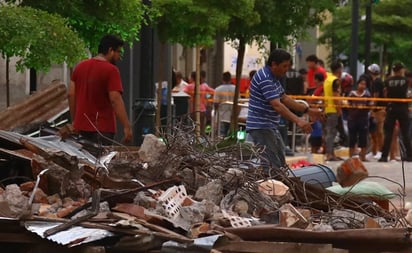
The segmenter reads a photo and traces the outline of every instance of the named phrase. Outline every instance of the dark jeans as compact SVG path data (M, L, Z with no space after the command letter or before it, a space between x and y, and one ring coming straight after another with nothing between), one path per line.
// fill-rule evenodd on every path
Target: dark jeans
M257 129L248 131L253 140L254 144L264 147L264 150L262 154L263 158L267 160L261 162L265 169L271 167L277 170L281 168L286 168L285 151L285 147L281 136L278 130L274 129Z
M358 143L358 147L363 148L367 147L367 143L369 130L369 126L368 123L369 119L367 118L365 119L360 119L352 120L348 123L349 135L349 148L354 148Z
M328 113L327 116L326 124L325 128L326 134L325 140L326 152L327 155L333 155L334 153L334 141L337 134L337 129L339 117L337 113Z
M384 142L382 150L382 154L381 158L387 159L389 152L391 144L393 132L395 125L396 120L398 120L400 127L400 131L402 138L403 143L405 147L406 154L400 154L404 157L412 158L412 152L409 133L409 121L408 108L400 106L401 107L388 106L385 120L384 125Z

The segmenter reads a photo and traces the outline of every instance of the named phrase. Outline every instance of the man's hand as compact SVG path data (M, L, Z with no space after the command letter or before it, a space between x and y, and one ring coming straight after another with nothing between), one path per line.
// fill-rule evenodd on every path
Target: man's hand
M300 127L303 131L304 133L308 134L312 132L312 124L309 122L305 120L301 119L299 119L297 123L298 127Z
M326 116L323 112L316 108L310 108L307 113L311 119L312 122L314 122L318 120L322 121L320 122L325 122L326 120Z
M128 126L124 128L124 136L123 141L124 143L128 143L132 141L133 135L132 130L130 126Z

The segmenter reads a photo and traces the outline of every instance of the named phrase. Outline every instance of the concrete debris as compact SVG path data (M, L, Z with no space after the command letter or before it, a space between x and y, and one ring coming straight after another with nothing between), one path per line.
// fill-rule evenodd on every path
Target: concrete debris
M194 199L201 200L206 199L211 201L217 205L219 204L223 197L224 196L223 191L223 186L221 181L219 180L215 180L210 182L203 186L199 187L195 194Z
M330 232L334 231L334 229L331 225L323 223L322 221L321 223L317 224L314 225L312 229L312 231L319 232Z
M159 139L159 138L152 134L146 134L142 144L138 152L140 159L144 162L150 163L148 164L155 163L158 159L159 157L166 148L166 146L164 142L160 140Z
M2 197L3 201L7 203L7 205L10 209L11 217L12 217L16 218L21 216L27 212L28 202L29 198L23 194L18 185L14 184L10 184L12 185L7 185L4 192L3 191Z
M309 223L309 222L293 205L289 204L284 204L280 209L280 223L279 225L283 227L288 227L299 228L304 229L308 227Z
M121 150L117 148L106 148L104 153L109 155L108 159L81 154L80 142L70 147L50 143L58 140L50 138L47 143L27 137L21 144L22 135L0 133L0 137L14 143L12 152L6 152L8 156L15 154L20 160L22 155L14 150L18 148L28 151L23 158L32 173L30 180L0 187L0 216L11 218L36 220L54 231L53 238L60 241L59 233L82 227L110 232L111 240L104 241L106 235L99 236L99 240L120 252L146 252L189 245L195 249L193 242L200 243L208 236L216 236L208 246L209 252L221 249L225 252L261 252L248 247L257 247L264 252L272 252L275 242L303 242L307 244L316 243L326 244L329 251L316 250L312 252L333 252L329 249L359 249L358 237L368 241L385 239L387 245L395 245L403 249L412 247L412 240L405 236L412 221L412 211L394 212L381 208L373 199L360 199L350 196L339 195L308 183L279 170L276 179L268 177L267 171L258 164L260 153L248 146L236 145L225 147L194 142L193 135L188 130L174 129L174 136L164 136L161 141L157 136L147 134L140 149ZM342 163L339 178L341 185L351 185L368 174L362 163L356 159ZM82 243L81 234L72 235L65 233L66 240L78 245ZM48 172L36 183L37 175L47 168ZM44 230L33 223L32 231ZM351 230L364 230L364 233L350 234ZM268 242L263 245L253 244L261 239ZM235 241L242 241L245 248L238 247ZM33 204L28 207L29 197L33 194ZM59 223L58 228L43 224L48 223L54 224ZM173 247L164 247L172 241ZM376 233L369 232L373 228Z

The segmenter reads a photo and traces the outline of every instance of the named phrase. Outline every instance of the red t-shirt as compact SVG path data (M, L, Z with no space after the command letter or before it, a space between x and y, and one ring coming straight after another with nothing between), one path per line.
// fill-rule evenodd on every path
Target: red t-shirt
M314 69L309 69L307 74L308 88L309 88L313 89L317 87L316 86L314 78L315 73L322 73L324 77L324 80L326 80L327 76L326 70L323 67L319 66L318 65L317 69L313 70Z
M95 126L100 132L115 133L116 129L116 117L110 101L109 94L110 91L118 91L122 94L123 90L119 71L117 67L109 62L97 59L89 59L78 64L74 70L71 79L75 84L75 88L76 108L74 122L74 129L82 131L96 131ZM93 123L92 125L89 120Z

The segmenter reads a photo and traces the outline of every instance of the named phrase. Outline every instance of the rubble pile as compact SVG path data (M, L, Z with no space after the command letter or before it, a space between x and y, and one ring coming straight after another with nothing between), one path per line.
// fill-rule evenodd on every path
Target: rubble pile
M364 196L340 195L328 190L316 183L305 182L289 173L287 168L274 177L260 165L260 150L246 143L234 143L230 145L211 143L197 137L189 127L182 125L174 128L171 134L166 134L160 138L147 134L141 147L102 147L90 145L93 150L98 149L101 156L95 157L88 151L88 147L75 139L56 136L33 138L10 132L0 131L0 149L4 162L0 164L3 170L8 167L12 171L21 171L23 167L32 174L24 182L5 184L0 189L0 216L19 219L27 229L46 239L71 247L92 242L120 249L124 251L143 252L162 249L166 252L179 252L178 248L193 247L193 252L208 252L212 249L218 252L272 252L263 250L264 244L256 246L253 241L280 242L295 242L329 244L336 248L350 249L356 241L381 240L388 247L394 244L404 247L410 247L408 224L403 210L382 208L376 199ZM198 244L204 246L206 238L210 239L206 247L209 251L201 251ZM78 236L73 229L87 229L93 230L90 234L82 230ZM11 166L11 160L21 161L16 168ZM238 248L242 241L245 251ZM62 237L71 237L68 241L62 241ZM117 239L104 242L107 237ZM383 249L379 242L374 246Z

